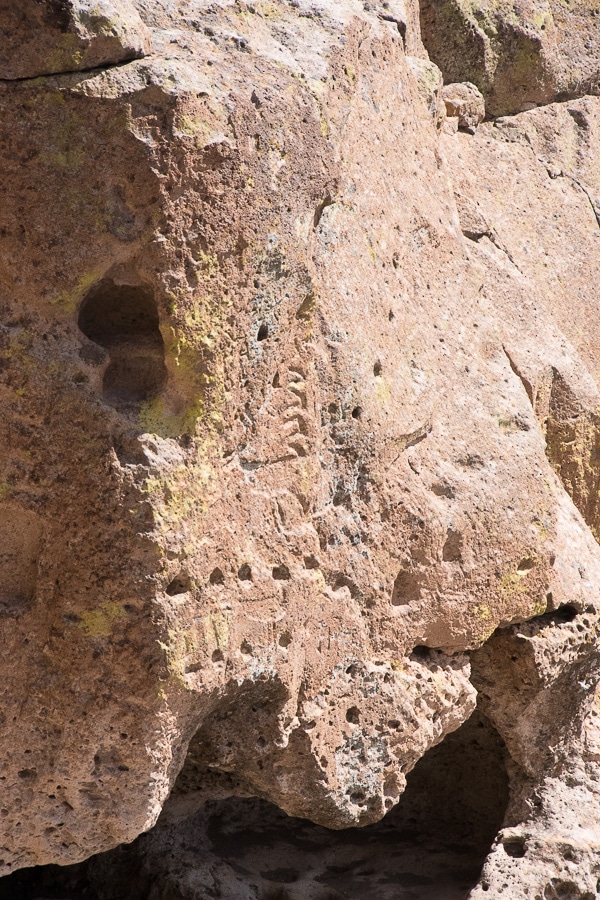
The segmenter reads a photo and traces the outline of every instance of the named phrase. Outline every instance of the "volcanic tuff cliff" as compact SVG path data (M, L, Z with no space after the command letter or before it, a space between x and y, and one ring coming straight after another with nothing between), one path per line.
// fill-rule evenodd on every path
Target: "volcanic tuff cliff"
M0 173L0 397L1 873L51 863L72 864L131 840L153 826L181 771L154 842L213 801L245 820L239 804L266 802L332 830L375 823L400 801L422 815L430 801L417 773L448 765L455 731L479 786L473 809L500 793L483 873L470 897L594 898L600 878L600 499L600 316L600 98L600 11L593 3L415 2L183 0L0 0ZM258 880L222 872L213 858L179 896L256 897Z

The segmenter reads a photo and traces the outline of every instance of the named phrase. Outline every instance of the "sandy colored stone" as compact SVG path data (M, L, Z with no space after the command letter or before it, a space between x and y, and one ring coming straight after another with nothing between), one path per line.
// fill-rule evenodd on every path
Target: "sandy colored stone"
M579 880L589 891L597 853L595 730L589 682L597 668L598 587L600 580L596 475L599 341L596 336L598 100L587 97L480 126L475 135L438 133L437 86L424 104L418 11L391 3L186 3L139 0L136 11L152 34L152 56L103 68L0 84L2 171L7 188L0 212L0 562L2 665L2 873L24 866L76 862L130 840L152 827L182 770L191 805L203 806L207 769L232 780L239 795L258 797L331 829L374 823L398 802L415 764L480 708L508 748L510 836L536 835L535 854L511 857L502 831L484 870L487 897L500 896L507 864L516 883L545 891L560 874L559 850L586 793ZM523 669L531 684L522 697L515 689Z
M134 5L128 0L19 0L18 4L10 0L0 0L0 30L2 34L2 43L0 47L0 79L20 79L116 64L146 55L151 50L151 38Z
M418 57L407 56L407 63L415 79L419 96L425 105L437 128L441 128L445 119L446 111L442 96L443 82L442 74L436 65L429 60Z
M485 101L479 90L471 83L465 82L461 83L444 85L441 92L447 117L458 119L458 127L473 133L485 117Z
M517 6L502 0L481 0L475 4L459 0L421 0L421 19L423 40L431 58L442 71L446 82L472 81L484 94L488 113L492 115L515 113L549 102L598 93L600 81L598 46L600 35L600 20L594 3L565 4L557 0L527 0Z

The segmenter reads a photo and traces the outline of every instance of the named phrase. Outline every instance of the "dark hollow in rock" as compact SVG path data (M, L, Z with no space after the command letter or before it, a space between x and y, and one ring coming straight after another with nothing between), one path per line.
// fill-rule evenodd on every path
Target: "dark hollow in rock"
M209 583L212 585L217 585L222 586L225 582L225 578L224 574L220 568L216 567L217 568L213 569L209 577Z
M238 573L238 579L244 581L252 581L252 571L250 566L246 562L239 567Z
M126 412L131 408L156 397L164 386L167 374L164 358L164 343L159 327L158 309L151 290L145 286L116 284L112 279L106 278L93 287L83 300L79 314L79 328L90 340L108 351L110 362L104 374L103 395L105 400L121 412Z
M187 573L181 572L170 582L166 589L166 593L170 596L175 596L189 592L193 586L191 578Z
M265 900L276 897L292 900L429 900L465 900L477 882L486 855L503 821L508 800L508 782L500 739L487 720L476 711L469 721L424 756L407 778L408 786L398 805L381 822L367 827L333 831L287 815L262 799L227 796L237 789L230 776L186 767L186 778L177 782L167 809L153 830L134 841L72 867L49 866L20 871L0 881L0 900L33 900L34 896L55 900L164 900L176 898L200 900L216 895L237 900ZM195 787L200 801L190 815L190 803Z

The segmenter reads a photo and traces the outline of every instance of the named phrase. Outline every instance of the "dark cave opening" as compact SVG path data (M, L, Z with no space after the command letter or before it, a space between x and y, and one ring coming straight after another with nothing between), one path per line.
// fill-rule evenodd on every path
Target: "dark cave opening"
M304 820L290 817L268 802L254 798L215 796L214 791L201 808L179 819L167 809L153 830L131 843L72 867L45 866L21 871L0 880L0 900L204 900L215 896L229 900L465 900L477 882L487 853L504 819L509 790L502 743L490 723L477 711L465 724L422 758L408 777L408 786L399 803L379 824L333 832Z
M103 397L110 405L123 412L157 396L163 388L167 374L164 358L164 343L159 327L158 309L151 290L143 285L116 284L111 278L105 278L92 288L83 300L79 314L79 328L91 341L109 351L110 362L104 374L103 387Z

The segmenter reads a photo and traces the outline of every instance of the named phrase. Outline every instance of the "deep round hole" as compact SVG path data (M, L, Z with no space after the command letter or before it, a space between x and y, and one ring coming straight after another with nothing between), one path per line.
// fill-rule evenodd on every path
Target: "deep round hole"
M360 712L357 706L353 706L347 710L346 715L346 721L352 724L358 725L360 722Z
M361 406L357 406L353 409L351 414L353 418L357 420L361 418L363 412Z
M263 323L259 328L257 336L257 340L262 341L266 339L269 335L269 329L267 325Z

